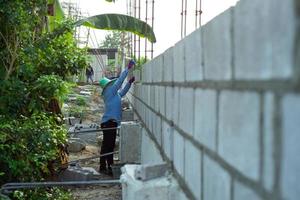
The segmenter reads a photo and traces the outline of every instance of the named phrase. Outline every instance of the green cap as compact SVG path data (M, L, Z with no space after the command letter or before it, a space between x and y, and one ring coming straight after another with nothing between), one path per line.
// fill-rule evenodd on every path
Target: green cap
M111 83L115 82L117 80L115 79L109 79L105 77L103 77L103 78L99 80L99 83L102 89L104 90L106 86L107 86Z

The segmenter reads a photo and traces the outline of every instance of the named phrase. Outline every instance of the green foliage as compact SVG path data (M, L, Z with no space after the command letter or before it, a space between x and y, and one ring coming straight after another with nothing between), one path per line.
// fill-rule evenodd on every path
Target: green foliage
M57 125L56 118L42 113L35 114L30 117L21 117L20 119L8 118L4 116L0 116L0 169L3 174L4 172L3 178L0 179L3 184L3 180L10 181L27 181L40 180L47 175L49 175L51 168L49 165L52 161L58 159L59 146L63 145L66 141L66 130L61 126Z
M101 42L100 47L103 48L115 48L119 49L126 44L126 41L124 41L125 37L124 36L124 32L116 31L110 31L107 35L106 33L105 39ZM127 41L128 43L128 39L126 39Z
M139 59L133 59L136 60L136 65L134 69L137 70L141 70L143 65L147 62L150 61L144 57L140 57Z
M0 0L0 114L0 183L15 181L39 181L43 180L56 171L61 162L60 153L66 141L66 131L60 124L59 112L55 112L51 110L58 104L56 99L61 101L68 91L69 85L65 80L71 75L76 74L86 66L86 50L78 48L73 37L74 23L69 21L60 22L56 29L48 33L47 12L47 0ZM55 189L51 190L39 189L41 190L27 190L16 192L13 199L69 199L63 191Z
M51 188L46 190L44 189L26 190L26 192L18 190L13 193L13 198L17 200L25 200L29 199L34 200L39 200L43 199L52 200L67 200L72 199L72 197L69 192L58 188Z

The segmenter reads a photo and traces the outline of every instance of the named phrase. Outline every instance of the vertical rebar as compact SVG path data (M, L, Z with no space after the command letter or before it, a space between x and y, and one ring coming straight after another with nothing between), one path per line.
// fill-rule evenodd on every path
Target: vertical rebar
M184 0L182 0L181 14L181 38L183 38L183 10Z
M138 55L138 60L140 60L141 54L141 41L140 43L141 38L142 37L138 36L138 50L139 48ZM138 3L138 19L141 19L141 0L139 0Z
M152 2L152 28L154 31L154 0ZM153 41L151 44L151 59L153 59L153 50L154 52L153 47Z
M136 60L136 51L137 53L136 44L136 34L134 34L133 38L134 36L134 57ZM133 3L133 15L135 19L136 17L136 0L134 0Z
M148 20L148 0L145 1L146 6L145 7L146 11L145 12L145 21L147 24ZM145 38L145 59L147 59L147 38Z
M187 0L185 0L185 12L184 10L185 17L184 30L184 38L186 35L186 29L187 15Z

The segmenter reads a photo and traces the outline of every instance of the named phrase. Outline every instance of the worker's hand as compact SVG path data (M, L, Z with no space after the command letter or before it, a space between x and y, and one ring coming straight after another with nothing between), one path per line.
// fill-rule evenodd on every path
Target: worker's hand
M135 77L134 76L130 78L128 82L131 84L135 81Z
M127 67L128 69L129 70L134 67L136 63L135 62L134 60L130 60Z

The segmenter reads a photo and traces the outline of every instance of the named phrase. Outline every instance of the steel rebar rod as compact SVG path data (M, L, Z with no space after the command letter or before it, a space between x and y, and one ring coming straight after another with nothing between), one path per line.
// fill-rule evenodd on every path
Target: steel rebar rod
M109 155L118 153L120 151L113 151L115 152L104 153L106 154L96 155L91 157L85 158L80 159L68 162L68 164L71 164L85 161L98 158Z
M113 179L111 180L105 180L87 181L75 181L57 182L31 182L13 183L8 183L4 184L1 188L1 192L3 195L3 191L6 190L25 189L35 188L40 187L49 187L68 186L72 186L91 185L118 184L120 184L120 180L118 179Z

